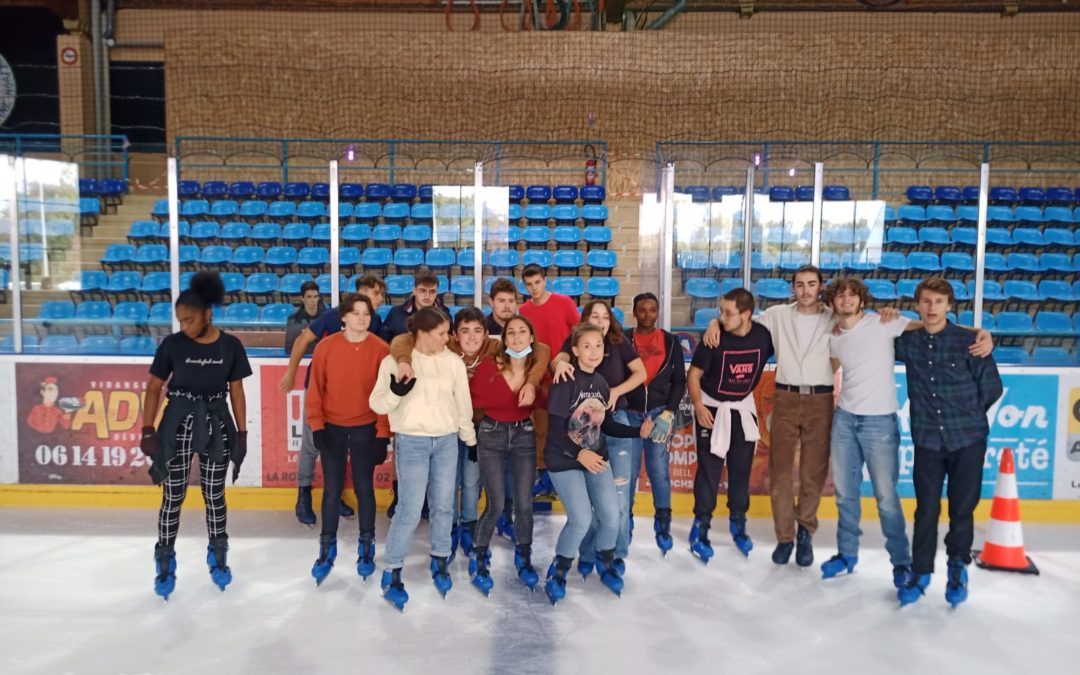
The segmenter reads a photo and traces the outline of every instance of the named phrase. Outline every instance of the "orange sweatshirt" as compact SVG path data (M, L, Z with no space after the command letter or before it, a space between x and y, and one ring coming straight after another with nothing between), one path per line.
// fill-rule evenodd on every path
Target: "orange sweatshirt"
M310 365L311 378L306 395L306 416L312 431L322 430L326 423L342 426L358 426L376 423L376 437L388 439L391 434L387 415L378 415L370 408L369 398L375 384L380 363L389 353L389 345L372 333L364 341L357 343L348 342L343 331L319 340Z

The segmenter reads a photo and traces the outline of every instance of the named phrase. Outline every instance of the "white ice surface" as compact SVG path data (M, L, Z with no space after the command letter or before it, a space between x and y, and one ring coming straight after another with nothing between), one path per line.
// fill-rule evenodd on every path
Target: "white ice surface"
M675 522L676 547L665 560L654 546L650 517L639 517L622 599L616 598L593 577L572 576L566 600L553 609L541 591L530 595L513 574L511 547L503 538L493 542L495 590L487 600L468 583L465 560L453 563L454 590L440 600L427 571L426 525L421 524L403 575L411 599L402 615L381 599L378 581L386 519L378 519L379 572L364 585L354 571L356 520L341 521L338 564L320 589L309 576L319 533L296 524L290 512L232 512L230 516L232 584L224 594L211 584L205 563L205 532L200 511L186 510L178 543L177 589L167 605L152 593L155 513L148 510L0 510L0 673L362 673L483 674L508 673L830 673L1076 673L1080 619L1080 525L1027 525L1027 548L1043 574L1035 577L971 569L970 600L954 612L944 603L944 552L939 550L938 571L925 599L900 611L876 521L868 523L856 574L822 582L817 566L834 552L835 522L825 521L816 538L815 567L777 567L768 560L773 543L771 522L756 519L749 524L756 545L747 561L733 550L722 515L712 538L718 554L707 568L691 557L685 544L689 519ZM562 516L537 517L534 561L542 576L550 560Z

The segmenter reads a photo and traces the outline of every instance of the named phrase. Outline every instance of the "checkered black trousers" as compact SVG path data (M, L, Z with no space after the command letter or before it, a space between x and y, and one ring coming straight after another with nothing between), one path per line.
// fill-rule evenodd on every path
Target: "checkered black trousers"
M210 461L207 451L192 448L194 416L189 415L178 430L176 440L177 453L168 463L169 475L163 485L163 497L159 515L159 542L167 546L173 546L178 533L181 508L187 492L192 461L195 454L199 453L200 482L206 510L206 524L210 538L226 535L227 511L224 492L229 463L228 450L221 464ZM225 435L226 429L223 422L218 432ZM210 424L207 419L208 430Z

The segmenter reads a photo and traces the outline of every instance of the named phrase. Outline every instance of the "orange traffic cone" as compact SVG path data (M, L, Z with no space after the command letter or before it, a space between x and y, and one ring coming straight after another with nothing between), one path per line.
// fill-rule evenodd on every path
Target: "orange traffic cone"
M990 524L984 550L976 553L974 560L979 567L984 569L1015 572L1029 574L1040 574L1032 561L1026 556L1024 548L1013 453L1011 448L1003 448L990 518Z

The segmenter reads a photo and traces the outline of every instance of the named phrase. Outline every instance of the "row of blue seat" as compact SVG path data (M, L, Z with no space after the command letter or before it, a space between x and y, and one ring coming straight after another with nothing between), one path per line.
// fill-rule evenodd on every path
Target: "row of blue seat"
M1018 206L1014 208L1007 206L998 205L987 207L987 223L994 225L1007 225L1036 226L1046 223L1070 225L1080 221L1080 206L1074 209L1067 206L1048 206L1044 208L1039 206ZM927 206L910 204L901 206L896 211L887 206L884 220L887 224L895 221L915 224L927 222L935 222L944 224L963 223L976 223L978 219L978 210L976 206L931 205Z
M330 196L330 184L321 182L314 183L265 181L257 184L251 181L208 181L202 184L194 180L181 180L178 185L178 192L181 198L201 198L211 200L230 198L236 200L245 200L255 198L270 201L282 198L286 200L299 201L310 199L317 201L328 201ZM356 201L362 199L375 203L386 201L408 203L418 198L421 202L430 202L433 198L433 185L403 183L391 184L375 182L364 185L360 183L348 182L339 184L339 197L345 201ZM581 186L561 184L553 187L546 185L508 185L511 203L527 200L531 203L554 201L559 204L572 204L580 198L585 204L598 204L604 201L606 194L604 186L586 185Z
M975 247L977 243L977 228L956 226L951 228L925 226L918 228L897 225L889 228L886 232L886 246L898 248L922 247L939 251L947 248L966 249ZM1045 249L1057 249L1070 252L1080 246L1080 229L1075 232L1069 229L1048 227L1044 229L1035 228L1010 230L1004 228L988 227L986 233L986 246L991 249L1003 249L1024 248L1036 250Z
M1080 202L1080 186L1074 190L1066 187L1022 187L1018 190L1007 186L995 186L990 188L988 196L989 203L1011 206L1018 204L1025 204L1037 206L1049 204L1062 206ZM926 205L937 203L942 205L977 204L979 196L979 186L966 186L962 188L955 186L939 186L932 188L927 185L914 185L908 187L905 192L908 201L913 204Z
M231 200L223 200L212 203L201 199L181 201L178 212L181 218L215 218L223 222L229 219L238 218L250 220L271 219L281 222L306 221L328 221L330 214L329 207L321 202L302 202L298 205L291 202L268 202L253 200L241 203ZM436 209L432 203L389 203L384 205L368 202L354 204L342 203L337 207L340 221L373 225L380 221L389 224L404 224L406 220L418 224L431 224L437 217L441 222L472 219L472 212L458 204L443 204ZM507 217L512 224L524 220L531 224L545 224L549 221L565 224L575 224L580 220L586 225L603 224L608 218L608 207L602 204L586 204L580 207L572 204L530 204L524 207L518 204L510 204ZM159 220L167 219L169 215L169 203L166 198L156 201L150 215Z
M194 245L181 245L177 251L180 264L246 270L259 268L288 270L295 267L321 270L330 264L330 250L326 247L309 247L275 246L267 249L257 246L241 246L234 248L223 245L209 245L201 248ZM370 247L363 249L345 246L339 249L338 261L340 266L350 269L360 265L369 270L383 270L392 263L399 269L426 266L435 270L448 269L456 264L463 268L471 268L474 264L474 249L431 248L426 251L419 248L400 248ZM482 251L481 264L502 270L511 270L520 265L536 264L545 267L576 269L587 265L594 270L609 272L617 266L618 254L608 250L592 250L586 253L576 250L560 250L553 253L545 250L528 250L522 254L512 249L493 249ZM105 269L160 268L169 264L169 250L164 244L145 244L138 247L128 244L109 244L99 262Z
M279 242L290 244L330 243L331 231L329 224L290 223L283 226L276 223L263 222L252 225L240 222L228 222L223 225L210 221L200 221L190 224L185 220L178 223L178 236L182 242L203 243L220 242L273 245ZM390 225L346 224L340 230L342 242L353 244L364 244L370 241L377 244L394 245L401 243L425 246L432 243L442 246L474 241L474 230L453 225L432 226L428 225ZM530 226L523 228L513 225L503 229L485 227L482 233L484 241L494 243L544 245L553 240L558 246L575 247L583 241L590 249L594 247L605 248L611 241L612 229L603 225L592 225L582 228L567 225L550 228L546 226ZM127 239L133 244L149 241L168 241L168 223L158 223L154 221L134 221L129 229Z

